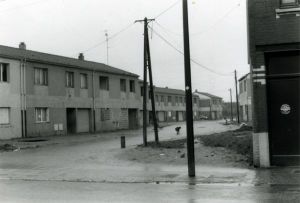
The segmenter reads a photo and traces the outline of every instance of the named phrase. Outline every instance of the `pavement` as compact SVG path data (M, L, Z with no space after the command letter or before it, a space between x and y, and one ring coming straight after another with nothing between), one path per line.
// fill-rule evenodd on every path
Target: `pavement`
M21 142L17 140L7 141L17 146L17 151L0 153L0 190L1 202L201 202L300 202L300 167L294 167L263 169L230 167L213 167L209 165L202 165L196 162L196 178L188 178L186 165L171 165L147 163L138 163L133 161L117 159L117 155L124 152L120 147L120 136L125 135L127 148L132 148L142 143L142 131L139 129L89 135L89 134L69 136L44 137L41 142ZM211 134L236 129L238 126L226 126L214 121L201 121L194 124L195 135ZM185 136L185 123L175 123L159 130L160 140L178 139ZM148 140L154 140L153 129L148 127ZM177 125L182 127L180 135L176 135L174 129ZM0 143L8 142L2 140Z

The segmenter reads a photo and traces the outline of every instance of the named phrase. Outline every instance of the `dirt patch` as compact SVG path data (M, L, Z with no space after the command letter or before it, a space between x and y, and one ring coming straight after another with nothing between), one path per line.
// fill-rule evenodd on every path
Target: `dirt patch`
M241 131L241 132L230 131L228 132L215 134L204 136L197 136L195 139L195 163L201 165L227 167L241 167L248 168L251 164L251 160L249 153L253 151L250 150L251 140L248 135L250 132ZM152 142L148 143L147 147L140 145L136 147L123 150L122 153L118 154L118 158L143 163L152 163L172 165L186 165L187 161L186 152L186 139L162 141L158 145Z
M215 134L211 135L207 135L201 136L197 139L200 139L202 143L206 146L215 147L223 147L234 151L239 154L246 156L246 160L251 166L252 164L252 159L253 155L252 150L252 131L245 131L238 129L238 130Z
M3 144L1 145L0 146L0 152L4 152L17 150L19 148L15 146L10 144Z

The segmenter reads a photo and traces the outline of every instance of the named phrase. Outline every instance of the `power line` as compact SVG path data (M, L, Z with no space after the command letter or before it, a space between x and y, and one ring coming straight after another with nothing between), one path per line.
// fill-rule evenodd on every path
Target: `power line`
M110 40L116 37L123 32L130 28L134 23L130 23L130 24L114 34L109 37L108 40ZM85 53L90 51L106 43L107 41L107 39L104 40L96 44L81 52L81 53ZM182 0L178 0L178 1L171 5L171 6L164 10L155 17L156 18L160 17L161 16L165 13L171 9L181 1Z
M81 52L84 53L88 52L96 48L101 45L105 44L108 41L106 40L110 40L116 37L122 33L127 30L132 26L135 24L132 23L128 25L122 29L112 35L106 39L94 45L83 51Z
M234 10L240 6L241 2L241 0L237 5L233 7L227 12L218 20L207 29L200 32L190 34L193 36L201 35L209 31L214 28L214 27L220 23L228 17Z
M210 26L209 25L208 29L201 31L202 32L191 33L190 36L194 36L201 35L209 31L224 20L238 7L240 6L241 2L241 0L239 3L230 9L221 17L216 22ZM182 37L183 35L179 33L177 33L163 26L159 23L156 21L154 22L161 28L167 32L172 34L178 36Z
M158 18L165 13L171 9L178 4L181 0L179 0L177 1L169 7L160 13L156 16L153 18L157 19Z
M196 61L195 59L191 58L190 59L193 63L206 70L215 74L222 76L230 76L233 74L231 73L226 74L217 72L210 68L209 68L206 66ZM153 33L155 34L162 40L171 47L179 53L183 55L184 55L184 52L178 49L171 43L162 36L152 28L149 29L152 29Z
M163 26L159 23L156 21L155 22L159 27L167 32L177 36L182 37L183 35L172 31L169 29Z

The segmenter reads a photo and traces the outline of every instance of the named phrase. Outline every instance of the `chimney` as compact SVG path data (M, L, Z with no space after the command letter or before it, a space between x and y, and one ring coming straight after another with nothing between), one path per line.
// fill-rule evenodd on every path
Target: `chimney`
M83 53L79 53L78 59L80 60L84 60L84 56Z
M19 49L26 50L26 44L24 42L20 42L19 47Z

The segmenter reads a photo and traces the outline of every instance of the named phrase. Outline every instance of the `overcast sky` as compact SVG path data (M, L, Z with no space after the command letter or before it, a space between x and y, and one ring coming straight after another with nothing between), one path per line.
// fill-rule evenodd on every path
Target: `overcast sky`
M85 59L102 63L106 63L106 43L101 43L105 38L105 29L110 37L122 30L124 31L109 40L109 65L139 74L143 79L143 24L139 23L134 24L134 21L145 17L153 18L161 14L156 20L157 23L150 24L154 31L167 40L179 50L183 50L182 21L182 2L177 0L0 0L0 44L15 47L22 41L26 43L27 49L77 58L78 52L84 52ZM191 56L195 61L217 73L210 72L192 62L192 88L211 93L223 97L224 101L229 101L229 88L234 88L234 68L238 71L238 78L250 71L247 61L246 4L246 0L189 0L189 17ZM184 65L183 56L171 47L155 34L150 32L151 39L150 44L154 82L156 86L184 89ZM162 14L170 5L174 6Z

